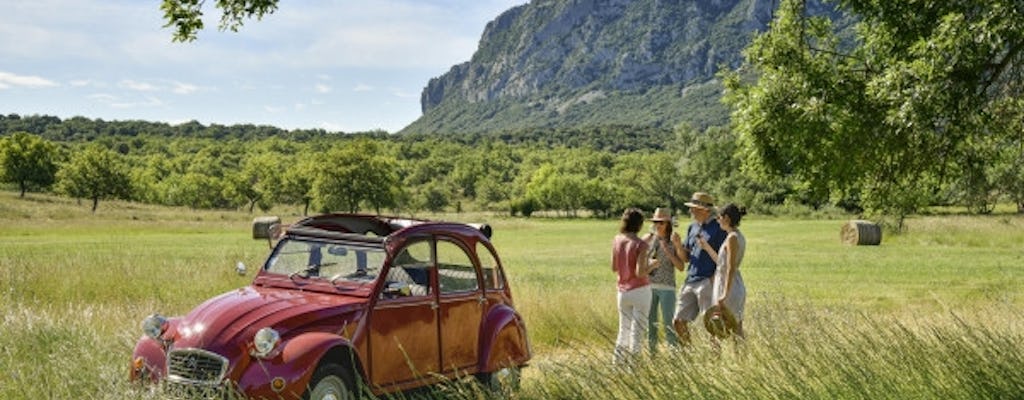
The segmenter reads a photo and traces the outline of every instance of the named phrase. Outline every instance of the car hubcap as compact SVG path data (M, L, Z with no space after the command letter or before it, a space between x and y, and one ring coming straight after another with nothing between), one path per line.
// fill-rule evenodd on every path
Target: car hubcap
M339 400L348 398L345 395L347 392L345 388L344 383L338 376L327 376L318 383L314 389L310 398L320 400Z

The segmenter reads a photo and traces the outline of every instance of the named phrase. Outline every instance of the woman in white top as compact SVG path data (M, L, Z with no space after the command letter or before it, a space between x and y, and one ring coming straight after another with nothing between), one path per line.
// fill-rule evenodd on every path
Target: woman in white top
M740 265L744 256L746 245L745 237L738 229L742 217L746 214L746 210L732 203L718 209L718 221L722 229L727 232L727 238L717 252L701 237L700 243L702 247L718 261L713 282L713 298L716 306L721 312L731 314L731 319L735 320L735 327L730 327L740 337L744 336L742 324L746 297L746 289L740 271Z

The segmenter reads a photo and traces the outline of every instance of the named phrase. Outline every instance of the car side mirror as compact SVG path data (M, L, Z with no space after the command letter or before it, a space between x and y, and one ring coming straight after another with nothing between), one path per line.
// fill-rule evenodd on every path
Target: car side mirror
M253 239L267 239L269 247L273 248L273 240L279 236L281 228L281 221L279 217L275 216L266 216L262 217L257 217L253 220L252 227L252 231Z

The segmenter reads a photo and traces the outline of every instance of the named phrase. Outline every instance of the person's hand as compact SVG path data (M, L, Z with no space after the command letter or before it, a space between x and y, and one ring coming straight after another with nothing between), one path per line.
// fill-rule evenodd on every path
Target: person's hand
M682 247L682 243L680 235L676 232L673 232L672 235L671 240L673 244L680 248Z
M697 238L697 243L700 248L706 251L707 251L710 246L703 236L698 235Z

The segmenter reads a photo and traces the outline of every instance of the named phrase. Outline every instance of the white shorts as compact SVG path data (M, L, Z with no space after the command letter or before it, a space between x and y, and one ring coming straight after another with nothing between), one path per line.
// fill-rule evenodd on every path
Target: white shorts
M674 319L689 322L694 321L700 314L708 309L714 304L712 278L708 278L695 282L684 283L678 294L677 304Z

